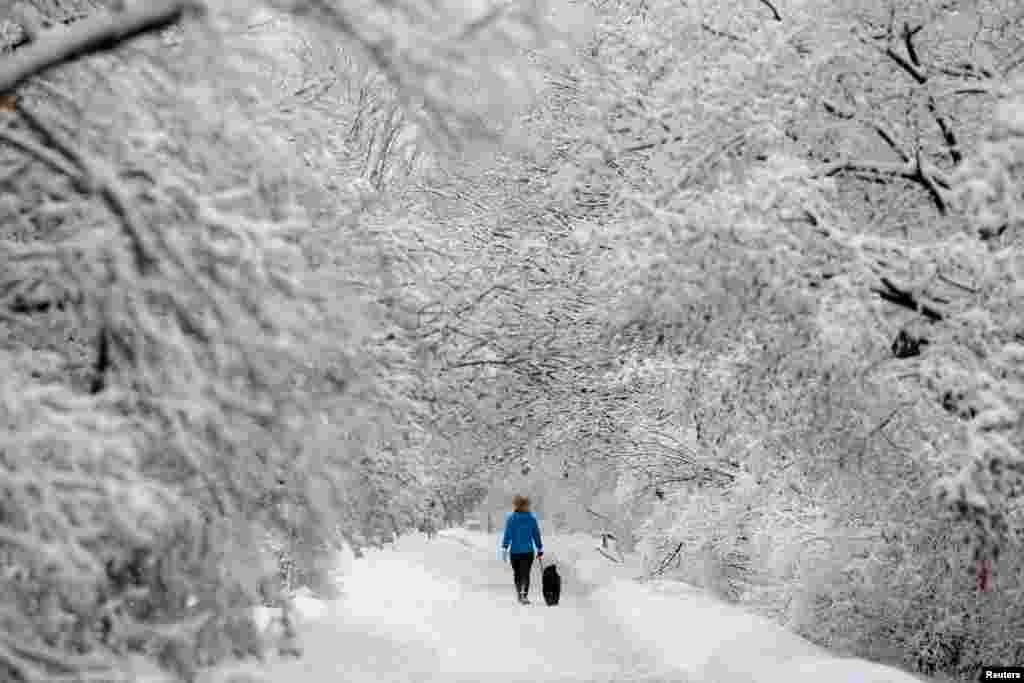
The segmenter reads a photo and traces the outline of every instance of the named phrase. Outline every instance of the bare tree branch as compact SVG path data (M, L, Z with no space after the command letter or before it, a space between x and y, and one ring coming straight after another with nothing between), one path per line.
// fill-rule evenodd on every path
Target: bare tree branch
M685 139L685 135L680 134L673 137L666 137L658 140L635 144L622 149L622 153L632 153L649 150L661 145L668 144L681 141Z
M888 277L881 277L882 288L873 288L871 289L883 299L889 302L916 312L935 322L941 321L945 317L943 313L921 301L909 291L896 285Z
M948 210L944 194L938 186L934 178L923 170L920 147L915 151L915 172L912 178L924 187L931 197L936 207L941 214L946 214Z
M674 560L679 556L684 544L680 542L673 551L666 556L659 565L658 569L654 570L651 575L653 576L663 574Z
M959 143L957 137L945 117L938 112L936 101L933 96L929 96L927 106L939 128L943 139L949 151L950 157L954 164L958 164L962 159L962 155L959 149Z
M773 3L768 0L760 0L761 4L762 4L769 8L772 13L774 20L781 22L783 20L781 15L778 10Z
M859 161L845 160L831 163L825 166L818 174L825 176L832 176L844 172L863 172L914 179L916 169L912 163L901 163L877 161Z
M880 124L873 121L865 121L904 162L909 162L911 157L900 147L896 141L895 136ZM823 99L822 104L827 111L835 116L848 120L853 120L857 118L857 114L842 109L839 105L828 99Z
M742 38L730 32L714 28L705 22L702 22L701 27L706 31L718 37L724 38L736 42L744 42Z
M913 42L914 35L921 30L921 26L911 29L908 24L904 24L902 35L909 59L901 55L890 45L884 52L901 68L906 72L920 85L925 85L930 80L923 69L917 52ZM940 113L934 96L929 94L927 98L927 106L940 131L953 163L959 163L962 158L957 137L947 119ZM933 192L933 198L938 197ZM937 200L937 204L943 203Z
M977 294L979 290L977 288L966 285L949 277L942 273L938 273L937 277L944 282L964 291L973 294Z
M92 367L93 375L91 380L89 393L94 394L100 393L105 389L107 385L106 381L107 373L111 365L110 342L110 336L105 325L100 328L97 334L97 349L95 362Z
M938 170L924 165L918 151L915 161L908 163L896 163L876 161L871 162L846 160L832 163L824 167L818 174L830 177L845 172L878 174L876 175L898 177L913 181L922 186L928 193L939 212L945 214L948 210L946 189L949 185L948 178Z
M441 372L446 372L455 369L484 366L491 366L515 368L525 363L527 359L523 358L514 358L510 359L487 359L469 360L449 365L443 368Z
M915 66L920 67L921 63L915 47L913 43L913 37L923 29L923 24L911 29L908 23L904 23L902 34L905 46L911 61Z
M918 67L913 64L906 58L901 55L892 47L885 48L885 54L888 56L914 80L921 85L925 84L928 80L927 75Z
M53 170L66 176L75 183L84 182L81 172L58 154L17 131L0 127L0 143L5 143L22 151L47 165Z
M999 96L997 92L994 88L983 85L977 85L975 86L956 86L940 92L935 95L936 99L947 97L969 95L985 95L995 97Z

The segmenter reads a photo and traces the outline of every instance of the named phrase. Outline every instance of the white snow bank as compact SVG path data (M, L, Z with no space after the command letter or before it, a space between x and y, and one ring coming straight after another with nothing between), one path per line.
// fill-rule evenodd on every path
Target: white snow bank
M303 586L295 590L290 599L290 616L294 627L301 627L319 622L329 618L332 612L332 603L316 597L312 590L307 587ZM260 605L252 608L251 612L254 623L263 637L274 640L285 636L284 619L284 610L280 607L268 607Z
M268 607L260 605L252 608L252 618L258 630L262 633L268 632L273 624L277 623L282 617L282 608Z
M464 528L459 527L441 530L438 534L438 538L450 539L458 542L470 548L490 551L498 549L500 545L500 535L488 534L481 532L468 530Z
M303 586L296 590L291 602L294 613L298 620L302 622L311 622L320 620L326 617L330 611L329 603L316 597L312 590L307 587Z
M695 679L724 683L815 682L826 680L836 683L920 683L921 679L895 668L856 658L839 658L799 636L768 620L717 600L696 588L678 584L670 587L670 582L642 584L618 579L596 592L593 597L602 614L621 623L629 636L661 653L668 664L691 674Z
M347 574L350 573L357 559L355 553L347 543L343 543L341 549L334 554L332 576L337 579L342 577Z
M841 683L921 683L924 679L888 666L857 658L830 658L826 659L808 658L795 658L784 665L776 672L780 680L811 683L812 679L817 681L826 680Z
M824 650L764 619L717 601L691 586L668 593L658 591L656 586L617 579L600 589L592 596L602 614L621 623L629 636L662 653L669 664L689 673L697 680L712 680L717 682L776 680L771 672L788 660L797 657L826 656Z

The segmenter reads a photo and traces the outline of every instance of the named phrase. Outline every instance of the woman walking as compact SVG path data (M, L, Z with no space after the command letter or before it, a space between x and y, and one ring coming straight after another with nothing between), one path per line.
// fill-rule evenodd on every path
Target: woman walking
M510 552L509 556L513 570L515 584L519 602L528 605L529 579L534 557L534 548L538 559L543 558L543 546L538 522L530 509L530 501L526 496L516 495L513 499L514 511L507 516L502 545L503 552Z

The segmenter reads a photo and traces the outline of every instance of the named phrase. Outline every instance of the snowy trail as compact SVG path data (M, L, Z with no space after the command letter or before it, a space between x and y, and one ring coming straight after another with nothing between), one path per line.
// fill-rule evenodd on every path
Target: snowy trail
M578 586L567 586L560 605L548 608L540 597L540 577L535 565L531 581L531 606L516 603L510 569L492 553L444 534L429 542L419 535L401 538L392 549L373 553L354 563L342 582L346 596L331 606L323 618L303 629L304 658L274 662L262 670L273 683L356 681L432 682L623 681L642 683L687 681L683 673L668 671L661 658L639 647L608 619Z
M496 557L497 537L453 528L428 542L420 535L403 537L392 547L346 563L338 577L345 596L332 604L312 600L296 607L310 616L301 630L304 655L300 660L275 660L263 665L248 663L220 670L209 683L259 682L264 683L472 683L615 682L628 683L821 683L921 683L923 679L898 670L856 658L837 658L778 625L717 600L693 587L671 582L639 584L631 580L637 567L609 562L594 552L593 538L579 537L548 538L557 548L566 581L560 606L547 607L540 596L539 573L535 567L531 582L532 605L522 606L515 600L510 568ZM258 677L233 679L232 673L257 673Z

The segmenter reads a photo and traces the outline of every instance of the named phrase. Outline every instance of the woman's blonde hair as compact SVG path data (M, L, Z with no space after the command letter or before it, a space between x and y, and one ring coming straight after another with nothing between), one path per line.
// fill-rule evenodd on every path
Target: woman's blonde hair
M513 498L513 508L515 512L524 512L529 511L530 505L530 501L528 497L520 495L515 495Z

